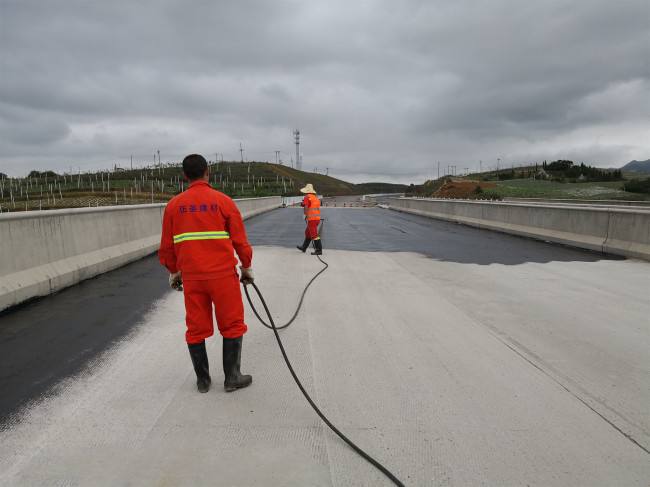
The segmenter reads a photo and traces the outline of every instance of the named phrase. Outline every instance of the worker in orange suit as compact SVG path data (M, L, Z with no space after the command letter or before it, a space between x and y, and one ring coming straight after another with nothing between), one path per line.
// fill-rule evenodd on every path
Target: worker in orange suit
M170 200L164 212L159 260L170 272L169 281L171 287L183 291L186 313L186 341L197 378L197 389L203 393L209 390L211 383L205 339L213 335L213 307L218 329L223 338L223 353L224 387L227 393L252 384L252 376L240 372L243 336L247 330L239 282L246 284L253 283L252 254L241 215L233 200L210 186L207 161L200 155L192 154L184 158L182 165L184 176L190 183L188 189ZM235 251L241 263L241 280L236 271L237 259Z
M301 204L304 210L305 219L307 224L305 232L305 239L302 245L296 247L304 253L310 244L313 240L315 249L312 255L322 255L322 242L318 232L318 227L321 219L320 212L321 203L317 196L312 184L308 184L299 190L306 195Z

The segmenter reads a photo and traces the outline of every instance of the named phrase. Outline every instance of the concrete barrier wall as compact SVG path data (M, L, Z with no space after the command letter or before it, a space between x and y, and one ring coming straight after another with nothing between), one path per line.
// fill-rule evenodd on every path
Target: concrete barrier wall
M411 198L394 198L388 201L391 209L439 219L453 221L477 227L569 245L597 251L650 260L650 211L621 208L594 208L545 205L531 205L506 203L445 200L431 200Z
M650 207L650 201L640 201L618 200L589 200L567 199L535 198L525 198L505 197L502 201L520 203L531 203L554 204L561 203L581 205L615 206L629 206Z
M367 203L385 205L389 199L396 198L404 197L406 193L386 193L382 194L370 194L362 195L361 201Z
M283 197L282 199L282 203L287 206L295 206L300 204L303 200L304 196L289 196L287 197Z
M304 194L303 196L290 196L282 197L282 203L287 206L297 206L301 204L304 198ZM319 200L323 200L323 196L318 194L316 195Z
M164 204L139 205L10 213L0 215L0 311L34 297L47 295L84 280L116 268L155 252L159 244ZM281 197L260 198L235 200L245 219L281 206Z
M607 237L603 246L603 251L614 254L640 258L646 260L650 260L650 212L637 212L626 210L619 211L610 211L610 219Z
M282 198L279 196L274 196L270 197L259 198L237 199L235 201L244 219L247 219L257 215L280 207L282 203Z

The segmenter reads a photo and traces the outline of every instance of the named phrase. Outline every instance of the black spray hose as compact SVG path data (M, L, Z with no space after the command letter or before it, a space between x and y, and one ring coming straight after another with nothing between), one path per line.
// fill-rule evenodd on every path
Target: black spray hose
M316 256L324 266L317 274L315 274L305 287L302 293L297 307L293 315L289 321L285 324L280 326L271 325L267 324L264 320L258 313L254 306L253 306L246 286L244 286L244 290L246 294L248 300L251 305L253 312L259 321L266 327L270 329L274 329L281 330L291 325L296 318L302 306L304 298L306 294L308 289L311 285L316 279L321 274L328 268L328 264L319 257L321 256ZM254 286L258 294L261 299L261 296L258 289Z
M294 322L301 308L308 289L315 280L328 268L328 264L317 255L317 257L324 266L316 275L315 274L305 287L302 293L296 309L293 315L286 324L279 326L274 326L278 331L286 328ZM274 328L264 321L252 304L248 291L245 286L244 288L247 298L256 317L264 326L270 329ZM325 218L320 221L318 232L319 237L322 236Z
M265 323L260 317L253 304L246 284L244 290L249 303L256 317L267 327L272 329L286 364L292 376L298 387L310 405L316 413L326 425L358 454L380 471L396 485L400 487L404 487L403 483L383 465L373 458L353 442L336 427L332 424L311 398L300 381L290 362L278 332L280 328L276 327L269 309L259 289L255 283L251 284L258 296L263 306L269 320L270 326ZM318 256L316 257L326 266L310 280L303 292L297 309L290 321L281 328L287 327L295 319L302 304L307 289L318 276L327 269L328 264Z

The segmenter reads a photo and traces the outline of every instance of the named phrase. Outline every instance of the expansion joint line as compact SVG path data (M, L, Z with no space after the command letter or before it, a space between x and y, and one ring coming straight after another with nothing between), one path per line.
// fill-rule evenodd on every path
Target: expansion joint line
M603 254L604 253L606 252L606 245L608 241L609 237L609 232L611 220L611 210L608 209L607 213L608 217L605 238L601 246L601 250Z
M509 343L496 335L495 336L506 346L531 365L548 377L554 382L593 412L628 440L642 450L647 454L650 454L650 449L649 449L640 443L628 433L624 431L611 420L601 413L587 402L552 375L522 353Z

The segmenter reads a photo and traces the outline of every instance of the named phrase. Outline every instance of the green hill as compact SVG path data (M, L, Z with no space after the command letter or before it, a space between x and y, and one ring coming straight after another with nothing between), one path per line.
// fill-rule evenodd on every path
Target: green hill
M354 184L325 175L316 173L311 173L297 170L287 166L268 163L264 163L275 174L289 179L295 183L293 194L300 194L298 190L309 182L314 186L318 193L327 196L359 194L359 191Z
M115 168L111 171L71 174L57 174L51 171L31 171L26 178L0 178L0 211L10 211L163 202L187 188L187 184L183 178L180 164L163 164L159 166L131 169ZM210 164L210 182L212 186L234 198L243 198L279 195L286 196L300 195L299 189L308 183L313 184L318 193L324 196L332 196L387 192L390 187L401 193L404 185L392 185L385 183L372 183L357 185L326 175L301 171L282 165L263 162L220 162Z
M650 174L650 159L642 161L633 160L619 169L624 172L637 173Z
M355 185L356 189L362 194L370 194L393 193L404 193L410 190L409 186L404 184L400 184L377 182L371 182L369 183L361 183Z

